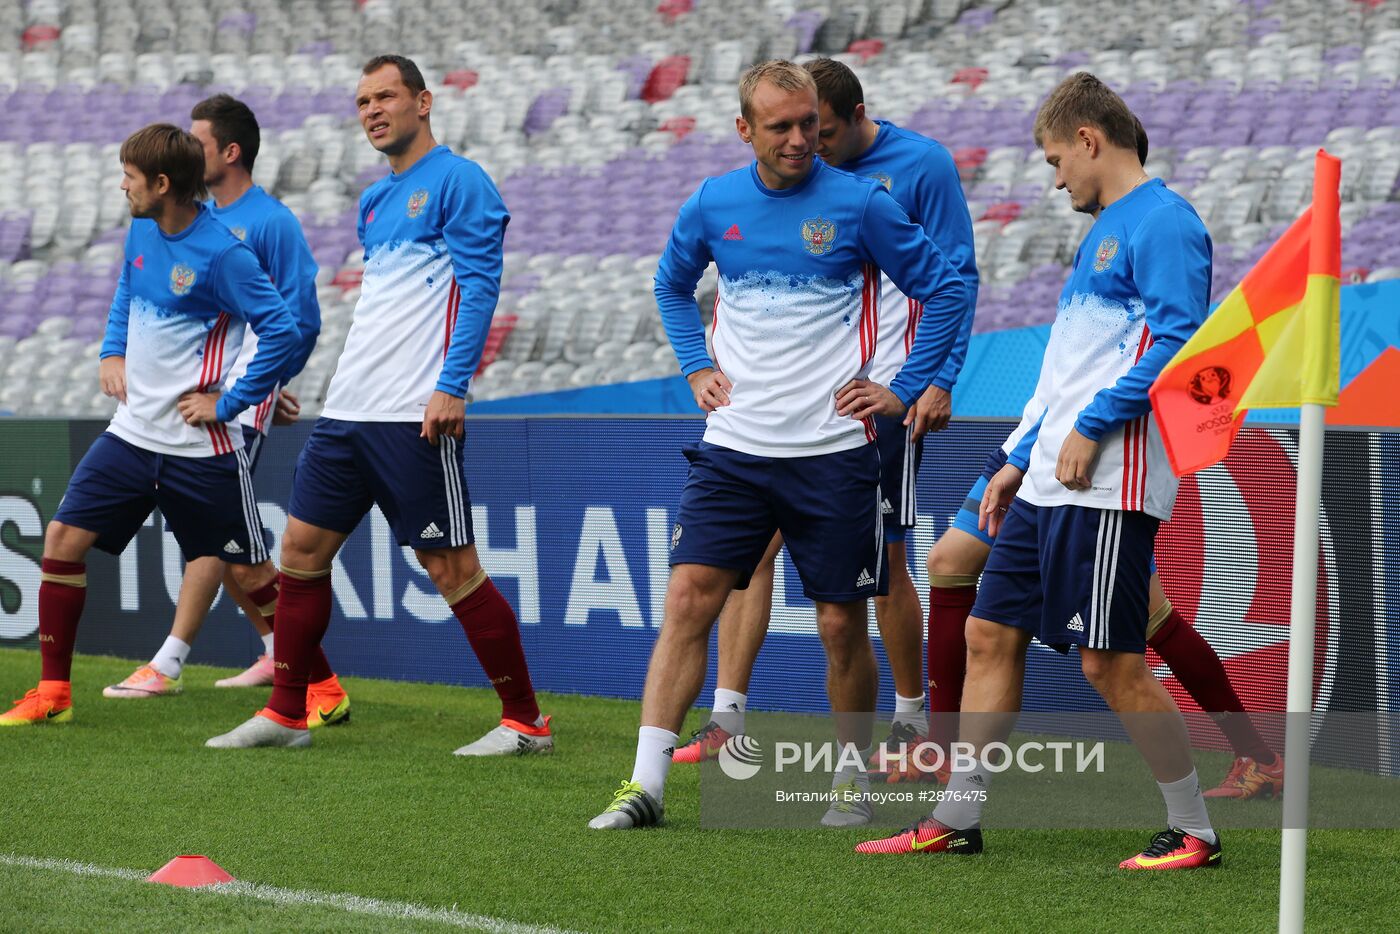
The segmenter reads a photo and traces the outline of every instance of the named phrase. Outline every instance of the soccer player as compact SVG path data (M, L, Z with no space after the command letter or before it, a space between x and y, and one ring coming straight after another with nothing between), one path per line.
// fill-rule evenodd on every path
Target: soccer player
M479 166L436 144L429 121L433 97L412 60L385 54L366 63L356 93L359 119L371 145L387 157L392 174L367 188L360 200L359 234L366 251L360 300L321 415L298 460L281 555L283 588L278 600L274 685L267 707L232 731L207 741L214 747L308 746L305 697L313 656L330 622L331 560L373 504L380 506L400 546L410 546L460 623L503 705L500 725L455 753L472 756L551 752L554 742L547 718L540 716L514 612L481 568L474 543L462 448L466 387L479 362L499 294L504 233L509 216L495 186Z
M934 714L929 739L945 751L952 740L963 687L966 657L965 625L976 597L977 583L994 541L979 524L979 509L987 484L1009 461L1024 473L1028 466L1027 432L1044 409L1033 398L1019 429L991 455L951 526L930 551L927 559L930 587L927 651L930 711ZM1248 798L1281 794L1283 785L1283 761L1252 724L1216 652L1167 599L1153 564L1148 611L1147 644L1154 649L1202 709L1217 714L1217 724L1234 749L1236 759L1220 786L1203 792L1205 797ZM929 779L914 759L908 758L890 776L890 781ZM1149 140L1140 123L1134 118L1138 163L1146 164ZM946 781L946 764L939 774Z
M228 562L240 587L260 606L276 602L276 574L267 553L271 537L259 523L238 414L268 396L299 344L296 323L251 250L223 226L201 200L205 194L203 149L198 139L170 124L153 124L131 135L120 148L124 189L133 219L101 353L100 378L103 390L119 399L118 412L75 469L59 509L45 533L39 601L41 682L0 719L0 726L72 720L70 673L75 636L86 594L86 554L93 546L117 555L125 548L155 506L161 510L187 561L213 556ZM247 325L259 336L258 347L241 378L225 389Z
M815 80L819 101L818 154L826 164L881 182L960 274L969 294L954 347L918 406L924 417L905 427L901 418L876 416L886 554L890 576L889 595L875 597L876 617L893 673L895 700L892 730L875 757L876 769L884 766L884 752L915 747L926 735L922 657L922 612L908 568L905 539L917 516L915 480L922 453L922 433L944 429L951 413L951 392L965 358L975 307L978 280L971 221L955 164L947 150L937 142L883 120L867 118L860 81L847 65L824 57L804 64ZM675 753L673 761L696 763L715 756L729 736L742 733L748 683L771 616L773 567L782 536L776 536L748 587L731 594L720 616L718 675L711 720ZM912 345L922 308L881 275L879 338L868 378L886 384L898 373Z
M754 164L704 182L682 207L657 271L655 292L667 333L700 408L708 413L704 439L684 452L691 464L673 534L665 615L647 675L634 772L589 827L622 830L661 822L664 787L680 725L703 682L708 634L731 589L744 587L776 531L781 531L815 608L828 659L828 689L840 743L868 755L876 688L875 664L866 626L868 598L887 588L879 486L880 470L872 416L905 414L940 372L963 321L969 293L954 269L881 184L827 166L814 158L818 144L818 96L811 74L787 61L771 61L752 66L740 81L738 135L755 150ZM927 308L908 359L888 387L867 379L876 346L879 270ZM694 299L694 287L711 260L720 273L711 359ZM861 799L859 810L827 813L824 823L842 825L869 821L869 803ZM833 788L869 788L864 769L838 768Z
M242 102L222 93L198 103L191 112L191 132L204 148L205 184L212 200L211 213L252 249L297 320L301 343L278 380L283 386L298 374L315 346L321 323L315 287L316 266L297 219L287 208L252 181L252 171L260 146L260 129L253 112ZM144 698L181 693L181 670L220 584L241 605L264 641L265 652L247 671L215 683L220 687L249 686L272 683L272 631L262 610L270 614L274 606L256 607L238 587L228 566L213 555L187 563L171 632L153 659L121 683L104 689L105 697ZM296 420L297 400L290 392L275 390L239 416L250 469L255 472L264 439L273 422L286 425ZM350 704L334 675L314 680L309 690L308 723L314 725L347 721ZM257 336L249 331L226 382L230 386L241 377L257 348Z
M1181 869L1219 865L1222 850L1200 792L1184 721L1170 696L1145 665L1152 546L1158 523L1169 518L1179 483L1168 467L1146 392L1157 374L1207 316L1212 242L1190 203L1146 175L1137 155L1133 116L1121 99L1093 76L1081 72L1062 81L1040 108L1034 136L1075 210L1099 215L1079 249L1060 301L1032 404L1043 408L1022 420L1030 446L1027 470L1006 465L989 482L980 508L994 541L967 628L967 670L961 706L960 738L980 756L972 769L953 771L945 798L930 816L886 839L859 844L857 853L976 853L982 851L981 811L992 772L980 757L988 743L1005 740L1020 707L1026 650L1032 636L1063 651L1078 645L1083 672L1124 725L1155 776L1166 804L1168 828L1154 836L1147 849L1119 864L1128 869Z

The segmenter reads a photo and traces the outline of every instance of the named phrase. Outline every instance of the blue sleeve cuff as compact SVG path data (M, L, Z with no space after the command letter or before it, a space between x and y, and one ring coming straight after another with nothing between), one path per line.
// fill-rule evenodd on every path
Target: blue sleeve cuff
M1087 413L1082 413L1074 425L1074 430L1090 440L1096 442L1100 440L1105 433L1104 427L1095 420L1090 421Z
M230 422L248 407L240 404L235 405L235 400L228 393L221 395L216 405L216 418L221 422Z

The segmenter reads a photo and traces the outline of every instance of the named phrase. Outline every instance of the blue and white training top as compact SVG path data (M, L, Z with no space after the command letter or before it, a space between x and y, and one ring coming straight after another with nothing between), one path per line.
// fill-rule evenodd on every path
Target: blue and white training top
M1142 184L1105 208L1079 247L1069 279L1061 294L1034 397L1045 407L1019 496L1037 506L1074 505L1145 512L1162 520L1170 519L1179 483L1169 466L1148 397L1150 384L1208 315L1213 244L1192 205L1157 179ZM1101 445L1088 490L1070 491L1054 478L1061 446L1072 428Z
M964 363L971 332L979 282L971 219L956 166L949 151L936 141L883 120L876 120L877 134L871 146L858 157L840 165L841 170L880 181L910 217L939 248L962 279L969 293L964 316L953 347L933 383L951 391ZM922 305L904 295L887 275L881 277L879 341L869 378L886 384L902 367L915 338Z
M194 221L180 233L168 237L152 219L133 219L126 238L125 259L111 307L100 357L125 356L127 401L120 404L108 430L136 446L159 453L190 457L227 454L243 447L236 416L268 395L298 347L299 337L295 321L253 253L202 205ZM212 392L222 389L242 347L245 323L259 336L259 345L243 376L224 390L216 408L219 423L198 427L187 425L177 410L178 397L189 391Z
M278 388L288 383L301 371L314 348L320 331L321 321L315 281L318 270L298 220L289 209L259 186L253 186L224 209L209 201L209 208L213 215L252 250L295 318L300 335L300 344L269 396L240 413L240 422L265 434L270 427ZM230 387L243 375L256 350L258 338L252 330L246 330L241 350L226 382Z
M510 216L494 184L479 165L452 153L447 146L436 146L403 173L393 173L370 186L361 196L358 232L365 249L361 292L321 416L352 421L420 421L434 390L465 398L469 380L479 363L499 295L504 233Z
M836 415L835 394L850 379L868 376L880 339L877 310L880 271L927 308L906 363L888 386L908 406L920 396L944 364L967 309L967 290L954 269L881 184L814 161L812 172L797 186L779 191L764 186L755 164L705 181L681 208L655 278L655 291L665 329L685 375L715 365L731 380L730 404L709 414L704 438L707 442L757 456L792 457L831 453L858 447L874 439L874 426ZM716 360L710 360L694 295L695 284L713 259L720 275L712 338Z

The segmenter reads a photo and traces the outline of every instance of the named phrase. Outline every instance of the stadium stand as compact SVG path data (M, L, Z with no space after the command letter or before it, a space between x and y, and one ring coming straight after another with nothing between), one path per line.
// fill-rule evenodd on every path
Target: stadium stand
M671 375L677 371L652 300L650 279L677 207L702 177L742 165L751 155L733 133L734 81L742 68L761 58L835 54L858 71L872 112L943 141L956 156L972 212L982 277L977 331L1046 323L1087 220L1072 215L1029 135L1036 103L1066 72L1086 67L1120 90L1150 131L1152 171L1194 201L1216 240L1214 297L1222 297L1300 210L1310 192L1312 154L1320 144L1343 158L1344 270L1351 283L1400 278L1400 92L1400 5L1353 1L1322 6L1305 0L1130 0L1085 12L1080 4L888 0L863 4L736 0L557 0L547 3L272 0L33 0L0 6L0 89L11 117L0 128L0 174L19 183L0 186L0 413L106 416L115 404L97 391L94 366L128 217L118 189L117 146L129 132L156 119L185 123L193 103L219 90L239 95L258 113L265 135L255 178L299 214L318 263L324 326L319 346L294 386L314 415L348 327L359 280L355 219L357 193L386 170L354 119L351 95L362 59L392 47L417 57L435 91L434 126L439 139L482 163L496 179L512 212L501 301L474 396L480 399Z

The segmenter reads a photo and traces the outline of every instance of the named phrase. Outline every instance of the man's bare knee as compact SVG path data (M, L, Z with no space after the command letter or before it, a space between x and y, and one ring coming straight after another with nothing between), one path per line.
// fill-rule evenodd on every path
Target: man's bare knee
M848 645L859 642L863 638L868 638L866 605L865 600L849 603L818 603L817 618L819 633L823 642L828 648Z
M82 560L96 539L95 533L52 520L46 528L43 553L45 558L76 562Z
M277 573L274 565L269 560L256 565L227 564L228 574L245 593L257 590L265 586L275 578Z
M664 625L671 628L693 629L702 628L707 632L719 613L738 578L737 571L706 566L685 564L674 567L667 588L664 611L665 617Z
M1143 674L1147 672L1144 657L1133 653L1080 648L1081 669L1086 679L1102 694L1110 694L1130 686Z
M983 541L958 529L949 529L935 544L927 556L926 564L930 579L952 577L971 577L975 579L981 572L991 549Z
M973 617L968 620L965 630L965 634L969 659L988 662L1013 657L1019 652L1024 650L1025 638L1021 631L1013 627L994 622Z

